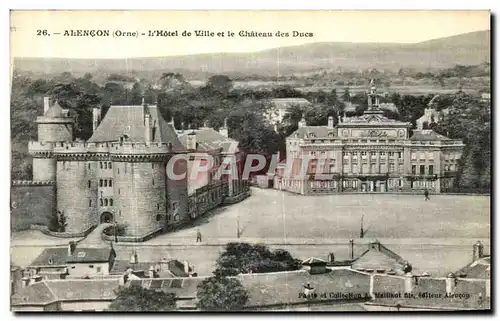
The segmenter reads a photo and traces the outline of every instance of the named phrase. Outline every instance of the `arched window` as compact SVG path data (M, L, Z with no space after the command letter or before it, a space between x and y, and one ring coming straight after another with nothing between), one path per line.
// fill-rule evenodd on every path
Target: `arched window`
M107 169L107 162L104 162L104 169Z
M99 181L99 186L102 187L103 185L103 181L101 178Z
M89 200L89 207L93 206L92 205L92 200Z
M100 206L103 206L103 200L101 197L100 202Z
M108 199L104 199L104 206L108 206Z
M107 187L107 184L108 180L104 180L104 187Z
M112 187L112 181L110 178L109 183L109 187Z
M157 221L161 221L162 219L162 215L158 214L157 216L156 214L156 219Z
M92 168L91 167L91 163L89 161L88 165L88 169Z
M111 197L109 200L109 205L112 206L113 206L113 200Z
M100 162L100 167L102 170L103 166L103 162Z
M91 180L88 180L88 188L91 188Z
M158 202L157 204L157 210L161 209L160 208L160 206Z
M109 169L112 169L112 164L110 161L108 164Z
M152 184L154 187L154 177L152 180Z

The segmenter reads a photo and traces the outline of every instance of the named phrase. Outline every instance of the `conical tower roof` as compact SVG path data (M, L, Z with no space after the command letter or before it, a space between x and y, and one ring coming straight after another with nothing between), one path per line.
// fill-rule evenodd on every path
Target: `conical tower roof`
M63 111L62 107L59 105L57 101L47 110L47 111L44 116L51 117L62 117Z

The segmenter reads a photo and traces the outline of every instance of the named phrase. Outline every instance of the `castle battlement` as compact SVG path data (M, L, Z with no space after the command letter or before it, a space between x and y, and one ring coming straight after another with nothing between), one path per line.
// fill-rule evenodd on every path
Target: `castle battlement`
M56 182L54 181L50 181L30 180L15 180L11 182L12 187L13 186L52 186L56 185Z
M44 123L57 124L63 124L74 123L74 121L75 121L73 117L54 117L38 116L36 120L36 123L41 123L46 124Z
M56 144L57 143L52 143L35 141L32 141L28 142L28 149L30 153L45 153L52 152Z
M110 154L121 155L148 155L163 154L167 154L172 152L170 144L160 143L148 143L150 144L142 143L137 143L125 142L123 143L113 143L110 149Z

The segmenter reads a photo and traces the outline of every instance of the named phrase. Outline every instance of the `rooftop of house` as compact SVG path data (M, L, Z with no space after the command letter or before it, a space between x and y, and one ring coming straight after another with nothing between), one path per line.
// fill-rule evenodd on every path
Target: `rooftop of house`
M454 273L459 277L469 278L476 279L491 279L491 261L490 256L487 256L472 262Z
M287 108L291 106L292 105L298 105L300 106L311 105L311 104L307 99L303 98L275 98L270 100L272 104L279 108Z
M30 267L39 267L62 266L66 265L68 263L99 262L108 262L110 256L114 250L110 248L76 248L71 256L70 254L69 256L67 247L59 247L55 248L45 248L42 252L30 265Z
M353 261L351 267L356 270L382 273L397 274L401 275L405 273L405 270L409 264L400 256L386 247L376 240L369 244L368 249Z
M324 137L328 137L334 135L335 133L334 129L327 126L302 126L304 127L299 127L296 131L292 133L289 137L305 139L303 138L311 138L315 137L319 138Z
M156 271L156 267L161 263L159 262L140 262L132 264L127 260L115 260L112 268L109 274L116 275L120 275L124 273L128 268L132 268L133 272L149 271L152 267L155 269L155 273L158 277L163 278L188 277L189 275L185 272L183 263L177 260L172 260L166 261L167 268Z
M85 301L110 301L115 299L116 295L113 291L119 287L118 279L98 279L88 280L69 279L65 280L49 280L37 282L25 288L20 289L18 293L14 294L11 299L12 306L35 305L46 305L54 302L63 301L76 301L80 300Z
M170 293L174 293L177 298L190 299L195 299L197 294L197 286L207 277L187 277L185 278L160 278L146 279L132 280L126 284L129 286L141 286L146 289L159 290Z
M376 304L394 306L398 305L408 307L455 309L481 309L489 307L489 300L486 296L486 282L479 280L457 279L453 281L454 287L453 293L462 295L455 297L446 297L446 278L417 277L414 281L414 286L412 292L414 297L408 298L399 298L379 297L370 302ZM405 293L404 283L406 277L398 276L376 275L374 278L374 293ZM432 295L432 297L423 295Z
M199 129L186 131L178 137L183 146L187 146L187 136L194 133L196 136L196 141L199 145L199 150L204 151L210 151L222 148L223 152L232 153L236 153L238 150L238 143L234 140L223 135L217 131L211 128L205 127Z
M434 131L430 129L425 129L423 130L415 130L414 129L413 134L410 138L410 140L415 141L447 141L451 140L451 139L443 135L439 134Z
M249 307L253 307L275 305L284 305L336 299L341 300L346 298L338 297L332 297L332 294L339 293L357 295L364 297L369 293L370 283L370 276L364 273L355 271L348 269L337 269L321 274L311 274L305 270L259 274L250 274L240 275L237 277L248 292L249 298L247 305ZM315 299L308 299L302 296L305 287L312 289L319 296Z
M152 127L155 134L151 136L151 141L158 143L171 143L174 151L181 151L185 149L180 142L174 127L172 123L167 122L156 105L119 106L112 105L91 137L87 142L118 142L123 135L127 135L128 141L132 142L141 143L145 142L145 128L144 115L148 113L151 117L150 123Z
M381 123L387 123L392 125L405 126L410 126L410 124L408 123L389 118L383 115L383 110L375 110L373 111L365 111L363 115L359 116L348 117L344 118L342 122L337 125L340 127L344 126L346 124L360 124Z

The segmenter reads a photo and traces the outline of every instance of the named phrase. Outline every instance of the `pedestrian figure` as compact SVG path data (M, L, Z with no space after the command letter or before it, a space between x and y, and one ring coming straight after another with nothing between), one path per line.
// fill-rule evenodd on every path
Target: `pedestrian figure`
M202 242L202 235L200 230L198 228L197 232L197 236L196 243L201 242Z
M424 191L425 201L430 200L429 195L429 193L427 189Z

